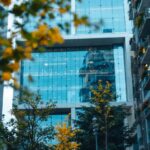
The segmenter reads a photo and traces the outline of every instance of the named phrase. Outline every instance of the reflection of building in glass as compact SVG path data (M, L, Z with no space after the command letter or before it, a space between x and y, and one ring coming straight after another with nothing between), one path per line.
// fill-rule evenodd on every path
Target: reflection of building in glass
M82 48L54 49L50 52L40 53L34 53L33 56L35 60L37 59L38 61L26 61L22 63L22 84L29 87L31 89L40 93L44 102L51 101L57 102L59 104L77 104L89 101L90 92L90 88L97 85L98 80L109 81L113 86L114 91L116 94L116 85L120 85L120 91L117 91L117 95L119 95L122 97L119 101L125 101L126 99L125 89L124 64L124 60L122 60L123 56L119 55L119 59L115 55L115 50L123 51L122 46L116 46L116 49L107 46L103 48L99 47L87 48L89 47ZM28 75L32 75L34 82L28 82ZM121 76L122 82L121 82L116 78L120 78ZM118 62L121 68L117 67ZM115 74L121 70L120 74Z
M91 48L86 55L85 59L84 60L84 65L80 70L80 74L83 78L85 82L85 83L84 87L80 90L80 94L81 94L83 98L82 99L83 102L89 101L89 100L91 96L91 91L90 93L91 88L95 88L96 87L99 80L101 80L105 82L107 81L111 83L112 85L113 94L114 93L116 93L116 88L115 85L116 85L115 80L115 71L116 73L115 66L117 65L114 59L115 59L114 54L114 50L110 47L104 47L103 49L99 47L100 48ZM125 83L124 84L120 85L124 90L120 92L124 93L125 87ZM119 65L122 65L122 76L124 73L124 69L122 64ZM122 101L125 100L125 96L123 100L122 98ZM120 60L117 61L120 63ZM124 77L124 82L125 82L125 78ZM119 93L117 93L117 94L121 94ZM123 63L124 65L124 62ZM117 69L118 71L118 68Z
M91 87L95 88L96 87L99 80L105 81L109 81L110 83L115 84L114 64L114 60L113 51L111 49L105 50L100 50L94 49L96 50L91 50L87 53L84 63L85 61L85 69L84 67L85 73L85 83L86 81L85 88L85 93L83 88L82 91L84 97L83 101L88 101L88 97L85 96L89 96L90 99L90 91ZM86 93L88 92L89 94Z
M36 61L23 61L21 67L21 84L28 87L34 91L39 91L44 102L51 101L57 102L55 112L52 118L52 122L62 122L67 114L71 112L71 120L76 119L76 110L80 108L84 105L88 105L88 101L90 100L90 86L96 86L98 80L102 80L111 82L113 86L112 89L117 96L117 102L132 103L132 85L130 63L130 56L128 43L131 31L131 25L128 19L128 9L127 0L82 0L82 3L79 3L75 0L71 0L71 10L79 15L87 15L92 22L97 23L103 18L103 24L98 31L93 30L85 26L81 26L77 29L71 24L69 27L69 33L64 35L65 41L64 45L47 48L47 51L42 53L33 53L33 57ZM56 22L49 21L47 16L45 21L49 23L50 26L55 26L57 22L66 23L66 21L71 22L71 16L67 15L63 17L56 14ZM34 16L30 16L29 22L24 26L30 31L34 30L40 22L38 18L34 18ZM28 82L28 75L32 75L34 82Z

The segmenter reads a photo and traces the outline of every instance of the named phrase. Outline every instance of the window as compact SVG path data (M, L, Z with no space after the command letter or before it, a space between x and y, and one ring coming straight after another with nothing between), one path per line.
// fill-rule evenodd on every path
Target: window
M93 87L97 85L98 80L109 81L112 85L112 89L117 96L118 96L117 101L125 101L126 99L125 75L124 68L123 46L117 46L109 47L105 47L96 47L88 48L90 47L78 48L58 49L54 49L55 51L48 52L42 53L32 53L35 60L31 62L27 61L22 62L22 75L23 77L21 83L25 86L30 87L30 89L36 91L38 90L41 95L44 102L51 101L57 102L59 104L75 104L79 103L88 102L90 98L90 87L93 86ZM34 82L28 82L28 75L32 75Z

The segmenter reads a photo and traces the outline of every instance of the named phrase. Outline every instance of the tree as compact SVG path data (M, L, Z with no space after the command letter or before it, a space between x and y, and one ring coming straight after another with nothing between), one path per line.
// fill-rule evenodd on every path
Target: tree
M61 124L63 125L56 126L56 134L55 136L58 142L58 144L56 144L55 149L56 150L75 150L79 149L79 145L78 143L74 141L75 135L76 137L77 130L74 129L74 130L70 127L67 126L66 123Z
M57 16L62 17L67 14L70 14L75 27L77 27L84 24L90 26L90 24L86 16L79 17L76 13L71 11L71 0L29 0L27 1L23 1L22 3L16 2L16 4L12 5L11 9L6 9L5 13L0 11L0 20L4 20L11 13L14 17L14 24L13 24L15 29L10 32L10 29L6 30L11 33L9 38L0 35L0 51L1 49L0 58L0 81L8 80L13 79L14 81L14 85L17 85L16 78L12 76L12 72L16 72L19 70L21 61L27 59L32 59L31 53L34 51L41 51L45 50L45 47L53 46L55 44L62 44L64 40L61 34L60 29L66 31L64 32L69 32L70 25L70 21L56 23ZM26 25L33 22L33 18L37 18L37 23L33 29L27 28ZM0 6L1 4L6 7L11 5L11 0L0 0ZM17 39L18 39L18 36L25 41L21 44Z
M50 141L53 139L54 135L54 129L52 125L48 121L49 118L54 107L54 104L49 103L43 104L39 95L29 92L28 90L24 89L21 93L21 95L15 99L15 102L17 102L17 104L13 106L13 108L12 112L14 115L16 119L13 119L9 122L8 122L6 126L2 124L0 130L0 138L4 144L8 147L8 150L21 150L19 149L26 150L48 150L49 148Z
M91 105L88 107L83 107L78 113L78 120L75 121L76 125L80 130L80 131L77 135L77 139L81 144L80 149L83 150L89 150L93 149L94 146L95 148L95 140L93 130L97 130L98 136L98 143L101 150L117 150L119 149L124 150L126 146L127 147L131 145L133 141L133 133L131 129L127 126L124 123L125 118L129 115L129 111L128 108L123 105L118 106L114 106L110 104L115 98L114 97L111 90L111 84L107 82L106 82L105 86L102 82L103 81L99 81L97 88L91 90L92 94L92 97L90 103ZM96 124L93 123L93 118L96 118ZM93 128L98 128L96 129Z
M14 123L15 123L14 119L11 119L7 124L6 126L6 124L4 125L3 121L0 121L0 140L1 142L0 149L2 149L2 150L6 148L6 146L8 150L16 150L17 146L18 142L17 144L16 135L16 131ZM10 131L10 127L12 127L11 129Z

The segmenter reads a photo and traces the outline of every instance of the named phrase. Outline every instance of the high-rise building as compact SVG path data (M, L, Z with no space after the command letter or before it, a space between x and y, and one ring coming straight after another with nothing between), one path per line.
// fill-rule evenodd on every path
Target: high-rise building
M130 58L130 50L129 41L132 36L131 29L132 25L128 17L129 6L127 0L84 0L80 3L74 0L71 0L71 10L75 12L79 15L85 15L89 17L90 21L96 23L102 20L103 24L101 25L99 30L93 30L84 26L80 26L77 30L72 24L70 27L69 34L61 33L64 34L65 41L63 45L50 47L44 52L34 52L33 57L36 61L23 61L21 65L21 72L20 81L22 85L30 88L31 90L40 92L43 102L51 101L56 102L55 114L52 115L50 119L54 125L65 120L66 117L70 112L72 120L76 118L76 113L82 106L87 105L91 96L90 87L95 86L98 80L108 81L112 84L112 88L117 97L115 104L116 103L125 103L131 106L133 101L132 88L131 63ZM34 29L37 23L36 18L30 18L32 21L25 26L30 32ZM63 17L57 15L56 21L63 23L66 21L71 21L71 17L69 14ZM32 75L34 82L28 82L28 75ZM132 123L133 116L129 117L129 123Z
M131 36L131 25L128 18L128 4L126 0L111 0L107 1L103 0L84 0L80 3L73 0L71 2L72 11L73 10L79 15L84 15L88 16L91 22L98 22L102 19L103 23L98 31L91 30L90 28L83 26L79 27L77 30L71 25L69 35L64 35L65 41L64 45L47 48L46 52L40 53L33 53L33 57L36 61L26 61L22 62L21 71L21 84L30 88L31 90L39 92L44 102L50 101L57 102L56 110L57 114L52 117L52 122L62 121L68 113L71 113L71 119L75 119L77 109L84 105L87 105L91 95L90 90L90 86L95 86L98 80L109 81L112 83L112 87L117 96L116 102L125 103L132 103L132 84L130 62L130 50L128 42ZM71 19L72 18L68 15L62 18L58 16L57 21L62 23ZM26 29L33 30L36 25L36 20L26 25ZM33 83L28 81L28 75L32 75L34 82Z
M150 104L150 78L149 74L150 70L150 22L150 1L148 0L131 0L130 3L130 9L129 13L130 19L132 19L134 23L133 33L133 37L130 42L133 55L132 60L132 71L133 75L134 95L134 101L135 115L137 130L137 150L149 150L150 148L150 112L149 108Z

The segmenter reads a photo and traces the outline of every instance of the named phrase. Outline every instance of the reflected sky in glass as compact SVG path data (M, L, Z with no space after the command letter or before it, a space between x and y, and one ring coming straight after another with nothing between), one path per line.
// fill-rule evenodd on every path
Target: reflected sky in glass
M36 29L39 24L44 23L48 24L51 27L58 26L58 24L66 25L66 22L70 24L68 30L67 34L64 30L60 29L63 35L70 34L74 34L74 30L76 35L77 34L82 34L101 33L113 33L124 32L126 31L125 16L124 4L124 0L82 0L82 2L75 1L75 6L71 5L71 8L75 8L75 13L79 16L87 16L91 24L96 24L101 27L97 30L94 30L93 28L85 26L79 26L76 30L70 23L72 22L72 17L71 13L67 13L63 15L58 15L60 14L56 11L53 13L56 19L52 20L50 19L48 13L46 15L43 21L40 20L39 17L31 16L30 15L28 19L23 19L27 22L25 24L25 29L30 32ZM103 24L99 23L102 19ZM57 6L56 9L57 11Z
M22 62L22 74L21 81L22 85L29 87L32 91L38 91L42 97L43 102L51 101L56 102L59 104L76 104L86 102L90 100L91 95L90 88L96 86L99 79L100 80L104 81L109 81L112 85L113 92L118 96L117 101L126 101L126 95L125 76L124 65L123 46L114 46L112 47L91 47L93 48L86 47L80 48L58 49L53 49L52 52L37 53L33 53L33 57L36 61L26 61ZM32 75L34 82L28 82L28 75Z

